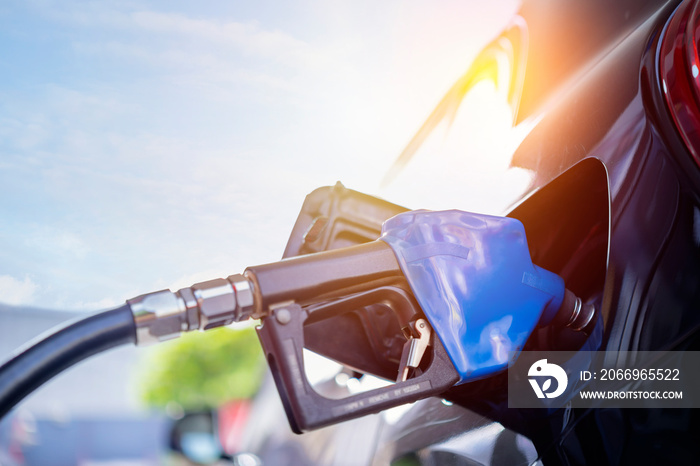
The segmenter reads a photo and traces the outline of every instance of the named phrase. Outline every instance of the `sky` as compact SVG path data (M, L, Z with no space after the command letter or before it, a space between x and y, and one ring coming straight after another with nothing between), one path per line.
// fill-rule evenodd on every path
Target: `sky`
M279 260L305 195L316 188L341 182L347 187L379 196L410 208L474 207L478 211L500 210L487 186L499 186L493 174L502 169L460 159L465 171L482 170L478 179L457 178L458 191L451 191L444 182L445 170L430 162L415 163L413 176L382 189L380 182L394 160L450 86L464 73L479 49L500 32L517 9L517 1L351 1L249 2L6 0L0 3L0 302L17 305L85 311L114 307L130 297L164 288L177 289L199 281L242 272L246 266Z

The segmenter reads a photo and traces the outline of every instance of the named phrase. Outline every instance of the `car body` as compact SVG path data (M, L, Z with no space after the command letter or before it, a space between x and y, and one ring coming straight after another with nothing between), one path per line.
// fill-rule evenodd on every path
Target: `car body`
M509 214L524 222L534 262L563 276L568 286L601 311L597 327L587 340L573 334L551 335L543 331L533 334L529 347L563 350L593 349L623 351L696 350L700 341L700 170L693 158L692 137L679 132L675 107L667 102L670 87L676 86L662 69L670 62L664 54L664 41L674 41L668 23L680 6L678 1L588 1L528 0L523 3L513 25L486 47L463 78L456 83L400 157L389 181L400 184L403 171L438 124L453 116L471 86L484 77L507 83L506 99L513 112L514 126L528 129L510 154L509 165L531 173L526 189L513 199ZM430 399L380 415L371 416L296 437L289 433L270 382L255 401L244 448L266 464L533 464L680 464L698 461L698 411L673 409L564 409L549 413L509 409L502 395L503 379L454 388L443 399ZM450 171L450 164L435 161L437 171ZM455 199L455 207L465 209L465 202ZM697 111L698 101L686 103Z

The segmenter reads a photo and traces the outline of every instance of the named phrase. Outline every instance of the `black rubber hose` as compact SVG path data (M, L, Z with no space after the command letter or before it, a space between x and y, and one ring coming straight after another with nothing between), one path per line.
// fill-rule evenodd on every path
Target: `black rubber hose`
M51 378L64 370L90 356L120 345L135 342L135 328L132 312L128 304L119 308L103 312L72 322L61 328L41 337L28 347L0 366L0 419L25 397Z

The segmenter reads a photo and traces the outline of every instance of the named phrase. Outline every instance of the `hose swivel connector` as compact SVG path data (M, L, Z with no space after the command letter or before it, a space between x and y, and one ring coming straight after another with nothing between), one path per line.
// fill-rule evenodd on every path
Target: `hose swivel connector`
M202 282L175 292L164 290L142 295L127 301L131 307L136 327L136 340L138 345L147 345L178 337L183 332L197 330L206 330L255 317L255 297L252 283L244 275L236 274L224 279L216 279Z

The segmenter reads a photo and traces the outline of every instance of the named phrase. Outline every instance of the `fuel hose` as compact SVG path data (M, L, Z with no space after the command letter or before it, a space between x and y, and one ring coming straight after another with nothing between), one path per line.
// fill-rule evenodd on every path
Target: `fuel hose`
M47 335L42 335L18 352L0 367L0 418L4 417L12 408L30 393L57 374L79 362L93 355L117 346L135 343L136 336L134 320L130 306L127 304L118 308L106 311L73 321Z

